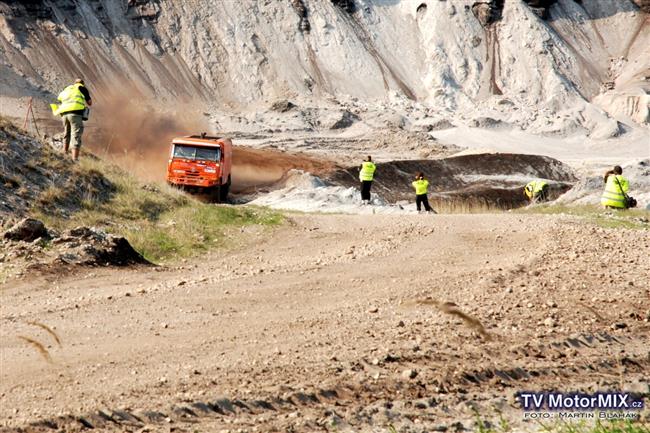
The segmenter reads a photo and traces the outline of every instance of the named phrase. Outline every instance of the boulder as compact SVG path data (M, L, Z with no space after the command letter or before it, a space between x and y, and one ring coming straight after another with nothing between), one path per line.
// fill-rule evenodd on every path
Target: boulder
M25 218L12 227L3 234L3 238L10 240L31 242L39 238L50 238L48 231L43 222L32 218Z
M121 266L136 264L144 264L149 262L142 255L135 250L125 238L108 234L103 231L90 227L78 227L70 230L61 237L61 243L68 247L58 256L58 260L67 263L80 265Z
M471 7L473 13L480 23L485 27L501 19L502 15L503 5L504 0L489 0L491 1L474 2Z
M471 126L477 128L492 129L496 129L505 128L511 126L510 124L499 119L495 119L490 117L480 117L473 119L470 123Z
M430 124L428 130L431 131L436 131L448 129L453 128L456 126L449 121L449 120L445 119L441 119Z
M330 129L344 129L350 127L354 123L359 120L359 117L353 113L347 110L345 110L341 113L341 117L333 123L330 127Z
M283 113L287 112L297 106L291 102L287 100L280 100L275 102L271 105L270 110L278 112Z

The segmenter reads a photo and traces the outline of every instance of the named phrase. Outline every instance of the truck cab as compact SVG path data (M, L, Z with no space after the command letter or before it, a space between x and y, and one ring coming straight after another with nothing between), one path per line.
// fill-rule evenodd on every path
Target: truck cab
M192 193L206 194L216 201L226 202L231 183L232 151L232 142L228 138L209 136L204 134L175 138L171 141L170 156L167 169L167 181L170 185L181 188Z

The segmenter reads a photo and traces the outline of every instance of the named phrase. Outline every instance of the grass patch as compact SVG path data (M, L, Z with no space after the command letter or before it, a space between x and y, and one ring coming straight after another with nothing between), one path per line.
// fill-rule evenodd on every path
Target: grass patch
M44 204L64 193L55 187L48 188L35 204L32 214L50 227L60 231L83 225L99 227L110 233L123 236L149 261L158 262L196 255L224 244L220 243L227 235L228 230L249 225L271 226L280 224L284 219L280 213L266 209L244 206L221 206L202 202L164 184L143 184L114 165L110 165L92 157L84 157L74 169L82 176L101 174L111 183L111 194L95 194L90 189L78 199L79 207L66 217L50 212Z
M608 420L604 421L598 420L594 423L589 423L584 420L573 422L564 421L553 425L541 424L542 428L540 431L550 433L650 433L650 427L645 423L636 422L629 420Z
M530 206L514 210L513 212L527 214L560 214L578 216L586 219L601 227L610 228L635 229L649 229L650 212L642 209L633 209L621 210L605 209L596 205L577 205L573 206L548 204Z
M527 428L522 429L521 426L512 426L506 419L500 411L497 411L498 419L492 422L485 419L478 411L474 410L475 421L473 431L476 433L507 433L524 431L528 431L542 433L650 433L650 423L641 421L640 418L634 419L599 419L597 413L594 413L594 418L588 419L570 419L556 418L548 422L537 420L533 423L527 425Z
M171 211L166 210L159 214L155 220L147 219L136 226L132 226L121 232L131 242L133 246L149 260L156 261L170 257L188 257L205 251L211 248L220 246L227 233L227 229L251 225L273 226L281 223L283 219L280 214L259 208L245 207L228 207L211 205L197 202L190 205L180 206Z

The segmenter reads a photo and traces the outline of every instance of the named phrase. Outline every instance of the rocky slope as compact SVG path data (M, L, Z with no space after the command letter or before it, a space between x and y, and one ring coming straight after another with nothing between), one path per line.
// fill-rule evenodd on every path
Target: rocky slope
M107 101L114 94L128 95L131 100L154 100L159 108L176 109L187 103L220 115L213 118L221 129L281 128L285 120L247 113L265 111L274 100L289 98L306 106L318 105L338 108L340 103L371 104L365 110L383 112L394 110L416 122L425 118L451 118L465 124L483 114L537 133L585 133L597 138L613 137L625 131L605 111L628 125L648 123L650 52L650 34L645 2L639 0L601 1L486 1L482 2L366 0L327 1L307 0L228 2L217 0L153 0L28 1L0 0L0 81L2 112L16 116L24 109L25 95L48 99L75 76L84 75L99 100ZM313 123L303 111L298 127L313 128Z
M57 217L66 218L72 213L81 209L83 201L89 199L96 199L100 202L107 200L115 191L115 186L101 173L96 170L74 165L69 159L49 145L32 137L0 117L0 190L0 230L3 225L11 223L13 219L23 217L36 207L40 208Z

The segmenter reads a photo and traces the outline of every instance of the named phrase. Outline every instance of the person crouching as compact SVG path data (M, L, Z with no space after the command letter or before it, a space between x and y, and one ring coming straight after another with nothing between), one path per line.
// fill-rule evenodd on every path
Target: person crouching
M524 193L528 199L530 203L537 203L547 201L549 198L549 186L547 182L542 180L533 180L527 184L524 188Z

